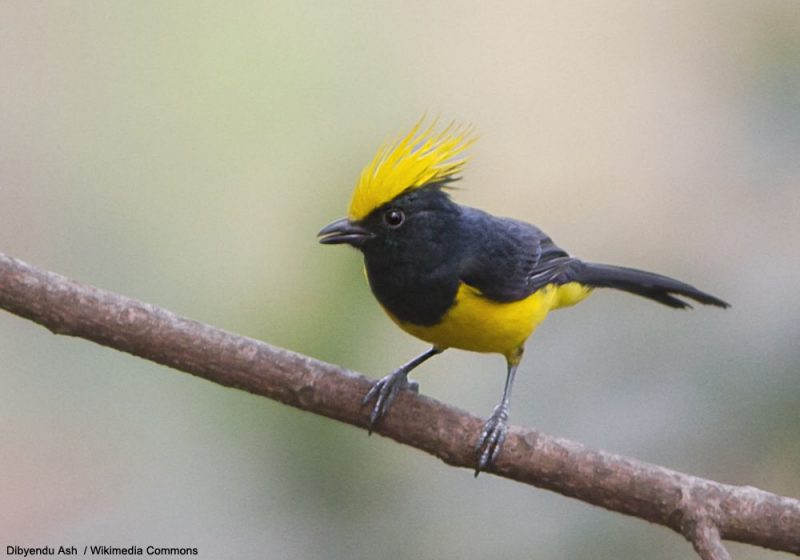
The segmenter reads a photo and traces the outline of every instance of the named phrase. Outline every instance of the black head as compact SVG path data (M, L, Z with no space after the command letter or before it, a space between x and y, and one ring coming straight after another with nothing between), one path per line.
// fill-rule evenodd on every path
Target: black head
M401 320L423 325L435 324L452 304L458 287L458 267L461 243L460 220L462 209L443 192L441 183L408 191L374 210L364 219L353 223L343 218L320 231L321 243L349 244L363 251L370 288L382 305Z
M348 244L363 251L368 256L374 256L380 253L400 255L414 251L424 251L442 245L448 237L456 235L455 224L461 211L459 206L450 200L449 196L442 189L442 184L433 184L403 193L391 201L375 209L364 219L354 222L345 218L335 221L324 228L318 233L320 244Z
M371 289L381 304L399 319L420 325L434 325L453 303L458 287L458 272L463 236L460 230L461 207L451 201L439 183L408 191L374 210L365 219L354 222L343 219L328 226L320 232L322 243L347 243L361 250L364 254L367 273Z

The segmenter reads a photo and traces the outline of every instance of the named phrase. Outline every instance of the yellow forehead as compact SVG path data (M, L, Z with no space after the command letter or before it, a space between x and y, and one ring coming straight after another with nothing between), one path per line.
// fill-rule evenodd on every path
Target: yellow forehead
M462 170L468 159L461 154L476 141L470 126L460 126L452 123L440 131L436 130L436 121L423 130L423 119L416 124L408 134L397 140L381 147L372 161L362 172L349 206L348 218L353 221L361 220L370 214L373 210L390 201L406 191L422 187L428 184L451 179Z

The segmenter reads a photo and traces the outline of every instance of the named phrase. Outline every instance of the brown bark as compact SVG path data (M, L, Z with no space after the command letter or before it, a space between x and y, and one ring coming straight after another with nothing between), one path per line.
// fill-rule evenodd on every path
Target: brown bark
M203 324L146 303L88 286L0 254L0 307L45 326L54 333L84 338L206 379L219 384L248 391L365 429L369 412L360 402L372 381L340 367ZM494 474L573 497L604 508L670 527L689 540L703 559L729 559L720 539L737 541L800 555L800 501L751 487L726 485L592 448L530 429L512 427L496 465ZM475 460L473 445L482 426L482 419L427 397L403 392L376 431L401 443L419 448L454 466L473 469Z

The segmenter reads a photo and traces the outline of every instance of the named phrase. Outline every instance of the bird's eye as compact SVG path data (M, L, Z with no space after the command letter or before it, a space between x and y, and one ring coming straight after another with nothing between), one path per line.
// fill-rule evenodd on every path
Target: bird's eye
M383 218L385 223L391 228L397 228L403 224L405 220L405 215L401 210L395 209L389 209L384 213Z

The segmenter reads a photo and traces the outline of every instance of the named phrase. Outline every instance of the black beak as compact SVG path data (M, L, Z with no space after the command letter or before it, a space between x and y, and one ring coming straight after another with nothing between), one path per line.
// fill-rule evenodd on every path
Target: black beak
M359 224L351 222L347 218L342 218L331 223L326 226L317 234L320 243L325 244L341 244L346 243L358 248L364 245L374 235Z

